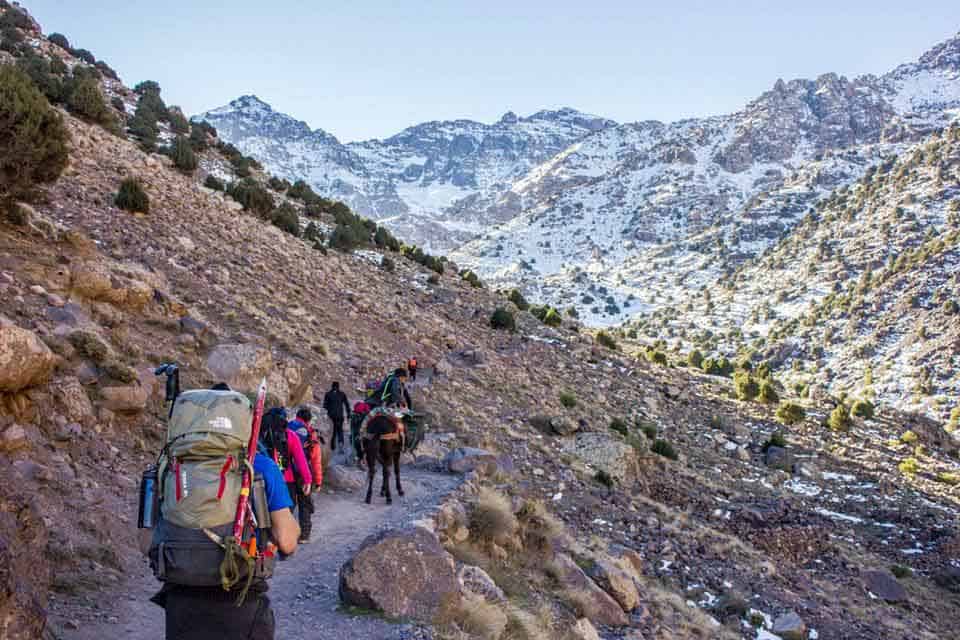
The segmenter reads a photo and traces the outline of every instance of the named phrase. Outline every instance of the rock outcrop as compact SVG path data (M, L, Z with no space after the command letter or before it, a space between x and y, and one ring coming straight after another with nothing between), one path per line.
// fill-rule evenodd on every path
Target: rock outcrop
M56 357L34 332L12 325L0 325L0 393L12 393L47 382L50 378L57 361Z

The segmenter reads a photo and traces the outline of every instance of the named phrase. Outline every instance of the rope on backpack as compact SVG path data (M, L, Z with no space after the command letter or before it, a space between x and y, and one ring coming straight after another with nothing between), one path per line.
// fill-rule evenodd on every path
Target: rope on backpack
M252 584L255 571L255 561L235 538L228 536L224 541L225 556L220 566L221 583L224 590L229 591L241 581L241 563L245 565L247 575L245 584L238 597L236 603L238 607L242 605Z

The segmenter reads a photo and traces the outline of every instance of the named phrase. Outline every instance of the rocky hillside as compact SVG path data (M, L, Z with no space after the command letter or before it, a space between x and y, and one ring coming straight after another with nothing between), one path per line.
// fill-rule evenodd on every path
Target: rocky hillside
M125 600L144 563L135 548L136 478L159 450L163 432L162 390L151 370L159 361L179 361L187 388L224 379L244 390L266 375L275 396L289 405L309 401L334 378L350 388L415 354L433 370L431 383L414 388L415 402L429 417L431 435L407 466L466 473L461 497L445 506L425 544L436 555L435 538L458 573L453 600L474 605L420 621L425 637L550 638L832 638L935 639L952 637L960 592L956 445L938 425L910 416L857 417L835 432L821 425L831 405L777 388L788 407L736 400L728 379L633 359L571 321L550 328L492 291L414 254L395 252L373 224L356 252L334 250L335 228L354 224L345 208L269 177L197 124L186 133L173 115L155 120L159 88L141 83L136 93L101 73L96 95L119 99L114 118L83 118L75 98L55 108L69 134L66 168L21 197L0 222L0 543L0 639L70 638L87 624L122 625L106 603ZM3 63L24 67L35 55L63 61L62 79L89 81L88 61L0 2ZM349 495L346 468L330 468L330 487ZM515 331L490 327L496 308L515 318ZM326 574L304 583L304 590L335 588ZM231 180L228 195L217 188L217 176Z
M254 96L244 96L226 105L197 116L219 129L220 135L244 152L258 159L276 175L294 181L303 178L322 195L346 202L360 214L381 221L406 240L434 251L445 251L472 238L492 223L508 220L518 212L512 203L495 203L510 186L530 170L591 133L615 125L610 121L567 108L556 111L542 111L523 118L509 112L493 125L466 120L422 123L386 139L343 144L331 135L276 111Z

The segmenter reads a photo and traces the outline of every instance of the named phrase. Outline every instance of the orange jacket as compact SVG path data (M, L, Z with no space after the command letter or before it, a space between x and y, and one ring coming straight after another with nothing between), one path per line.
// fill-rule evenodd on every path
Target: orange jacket
M323 479L322 448L319 435L316 429L311 427L310 430L309 441L307 449L307 453L313 480L313 486L318 488L322 485Z

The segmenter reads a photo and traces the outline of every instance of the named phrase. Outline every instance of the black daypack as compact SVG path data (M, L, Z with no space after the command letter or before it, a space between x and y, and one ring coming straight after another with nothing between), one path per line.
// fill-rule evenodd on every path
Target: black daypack
M268 454L276 463L282 472L293 466L289 450L287 431L287 423L285 411L281 408L272 408L264 415L261 427L261 439L266 447Z

